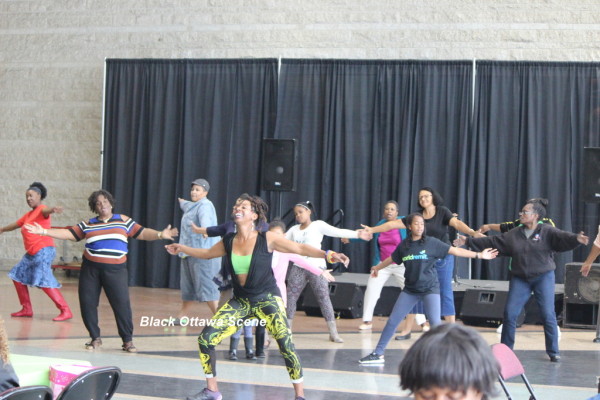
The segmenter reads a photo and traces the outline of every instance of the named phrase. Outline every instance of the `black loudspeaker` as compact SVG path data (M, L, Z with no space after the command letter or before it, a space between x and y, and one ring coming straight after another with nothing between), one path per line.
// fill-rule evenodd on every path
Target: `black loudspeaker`
M600 203L600 147L585 147L583 155L583 182L582 193L583 201L589 203Z
M397 300L401 292L400 287L392 286L383 286L380 296L375 306L373 314L380 316L388 316L390 315Z
M364 294L360 287L353 283L329 282L329 293L334 312L338 313L341 318L361 318L363 313L363 300ZM322 316L318 302L310 286L308 284L304 292L302 307L308 316Z
M460 317L464 324L468 325L483 326L498 326L502 323L504 310L508 295L507 291L476 289L466 289L461 308ZM517 319L517 326L522 325L525 319L525 306Z
M600 264L593 264L587 277L582 276L580 270L582 263L569 263L565 265L565 281L563 311L563 326L573 328L586 328L595 329L598 316L598 304L600 300Z
M263 139L262 146L261 177L261 189L267 191L294 191L296 188L296 178L297 174L296 167L297 160L296 139Z

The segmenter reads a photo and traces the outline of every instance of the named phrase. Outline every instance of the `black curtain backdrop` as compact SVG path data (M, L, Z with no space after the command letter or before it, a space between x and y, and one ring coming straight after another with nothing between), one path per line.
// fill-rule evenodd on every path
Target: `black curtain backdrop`
M373 224L380 219L382 203L391 198L399 202L402 215L416 210L418 189L431 185L444 196L446 205L474 229L483 224L513 219L526 199L539 196L550 199L549 214L561 229L597 234L599 204L584 204L580 194L584 172L581 163L584 146L600 147L600 95L597 63L477 62L475 71L472 61L282 60L278 75L276 60L107 60L103 186L117 196L117 210L154 229L173 223L178 227L181 216L176 197L189 197L189 183L198 176L208 179L212 187L209 198L216 204L219 220L225 220L236 197L242 192L259 193L272 205L271 218L279 216L299 201L314 201L319 218L325 219L337 209L345 210L344 228L357 229L360 223ZM260 192L261 143L263 138L298 139L298 180L296 192ZM161 243L130 242L130 284L154 287L179 287L179 261L165 253ZM351 257L350 272L367 272L371 264L368 244L341 245L337 239L326 241L325 246L343 250ZM475 279L506 279L507 260L469 265ZM582 247L575 252L557 256L557 281L563 282L563 264L572 258L580 262L590 249Z
M598 112L600 104L598 80L600 64L570 63L499 62L477 62L476 85L472 139L469 159L468 218L476 223L499 222L515 219L525 201L533 197L543 197L549 199L548 214L560 229L576 232L582 230L595 238L598 222L598 205L584 205L580 193L583 175L582 162L583 146L598 146L600 138ZM474 277L484 279L506 279L508 275L508 259L499 259L474 267ZM557 282L564 282L564 263L584 258L589 249L582 246L574 252L556 254L557 269L556 274Z
M117 203L115 211L128 215L144 226L162 230L168 223L179 227L182 214L178 205L177 197L189 199L190 183L196 178L206 178L212 186L208 197L215 204L220 222L228 218L233 201L241 192L257 193L259 189L259 164L262 138L273 134L276 114L277 59L235 60L106 60L106 75L103 186L115 196ZM164 250L162 241L147 242L132 240L130 244L129 263L129 284L139 286L179 288L179 261Z
M390 199L398 200L401 213L406 214L416 207L418 189L426 185L438 189L445 197L450 208L462 212L459 206L461 201L457 183L464 172L458 162L464 155L471 112L472 62L313 60L295 60L283 59L280 73L276 138L298 138L299 151L297 191L271 194L271 203L277 203L280 195L284 212L299 201L310 200L316 205L319 218L325 219L340 207L345 211L344 228L357 229L361 223L373 225L380 219L383 203ZM341 247L350 256L351 262L348 270L352 272L367 272L370 267L370 253L367 244L353 243ZM338 239L323 242L326 247L340 248Z

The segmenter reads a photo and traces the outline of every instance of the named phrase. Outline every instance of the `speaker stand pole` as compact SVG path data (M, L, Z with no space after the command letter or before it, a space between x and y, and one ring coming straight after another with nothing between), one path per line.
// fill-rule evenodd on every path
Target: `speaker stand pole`
M282 195L280 191L278 194L278 206L279 216L281 219L282 215Z
M600 298L599 300L597 312L597 317L596 332L596 336L594 340L592 341L595 343L600 343Z
M282 200L281 191L275 191L276 197L277 199L275 203L277 208L276 207L273 211L273 219L280 219L282 216Z

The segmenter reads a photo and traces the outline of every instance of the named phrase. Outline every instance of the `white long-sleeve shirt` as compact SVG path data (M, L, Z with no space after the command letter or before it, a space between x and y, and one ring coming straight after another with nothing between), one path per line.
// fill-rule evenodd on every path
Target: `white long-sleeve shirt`
M353 230L336 228L321 220L317 220L310 223L305 229L301 229L299 225L295 225L286 232L286 238L295 242L309 245L319 249L321 249L321 244L324 236L343 238L358 238L358 233ZM306 257L319 268L326 269L326 263L324 258L314 258Z

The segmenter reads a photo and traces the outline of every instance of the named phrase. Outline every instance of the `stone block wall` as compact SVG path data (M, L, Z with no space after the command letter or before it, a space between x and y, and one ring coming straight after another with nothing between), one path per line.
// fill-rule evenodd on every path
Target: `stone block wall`
M600 59L600 2L589 0L570 1L550 0L191 0L0 0L0 227L13 222L28 210L24 198L25 189L35 180L43 181L49 189L48 204L65 206L65 213L54 218L54 225L72 224L90 215L86 200L89 193L100 186L103 75L105 58L229 58L252 57L372 59L468 59L564 61L594 61ZM23 249L18 231L0 235L0 266L9 264L22 255ZM68 246L68 258L82 253L80 243Z

